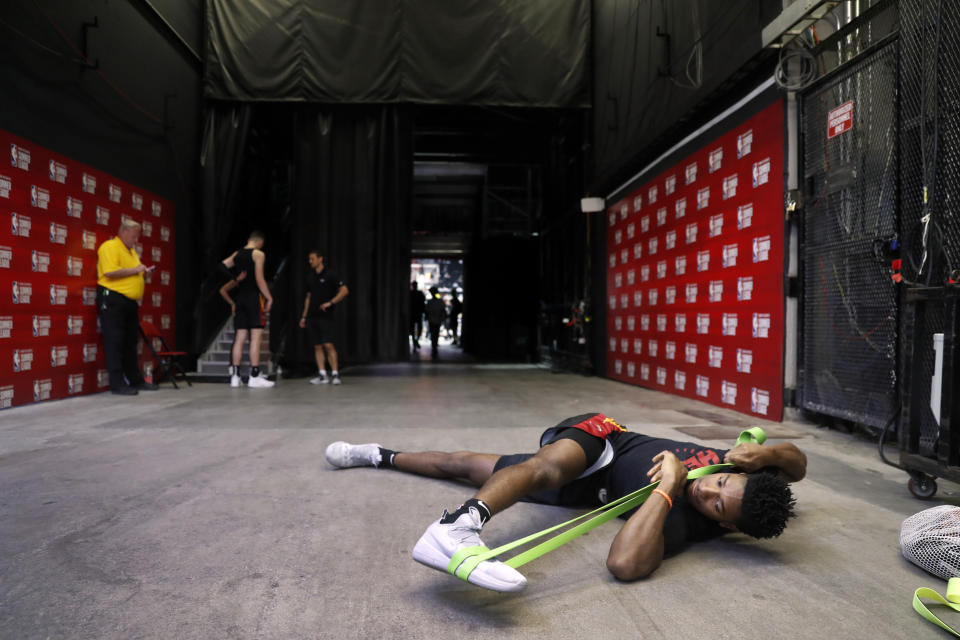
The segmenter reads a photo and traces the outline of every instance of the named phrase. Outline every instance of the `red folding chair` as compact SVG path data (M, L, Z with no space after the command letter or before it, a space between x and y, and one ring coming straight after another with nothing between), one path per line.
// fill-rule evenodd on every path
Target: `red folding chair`
M181 374L189 386L193 386L186 375L185 371L176 359L187 355L187 352L171 350L166 343L160 332L152 322L141 320L140 325L141 335L157 363L158 371L155 381L159 381L165 377L169 377L175 388L179 388L176 382L174 369ZM159 342L160 350L156 348L154 341Z

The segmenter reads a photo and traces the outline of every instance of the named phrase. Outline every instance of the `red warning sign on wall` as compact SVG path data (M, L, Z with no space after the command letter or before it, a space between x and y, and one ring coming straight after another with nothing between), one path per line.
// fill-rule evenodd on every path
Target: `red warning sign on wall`
M108 383L96 304L97 248L115 235L124 217L140 222L142 231L137 248L143 262L157 267L146 279L146 291L140 307L140 318L156 323L167 341L173 345L175 298L174 212L171 202L0 129L0 148L9 154L0 167L0 408L106 390ZM142 344L138 346L144 375L151 376L153 364Z
M670 168L608 209L607 328L607 376L621 381L697 399L778 421L782 413L783 337L783 109L780 100L741 125Z
M853 125L853 120L854 102L851 100L829 111L827 115L827 135L828 139L832 138L851 129Z

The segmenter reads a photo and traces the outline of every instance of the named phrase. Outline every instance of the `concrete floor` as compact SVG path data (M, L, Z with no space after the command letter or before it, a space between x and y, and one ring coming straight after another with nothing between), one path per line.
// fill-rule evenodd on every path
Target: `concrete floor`
M718 408L609 381L521 367L446 364L382 366L346 371L343 387L313 387L303 379L285 381L270 391L204 384L124 398L101 394L0 412L0 638L198 638L593 638L945 638L947 634L922 620L911 609L912 590L923 585L943 591L946 584L902 560L897 543L900 524L907 515L938 503L960 504L958 486L943 481L936 500L921 503L906 493L906 474L880 463L874 443L808 424L783 423L809 457L808 479L796 485L800 516L779 540L759 542L737 535L696 546L664 564L649 580L621 585L606 573L603 558L618 526L613 521L522 568L530 583L521 594L494 594L423 567L409 558L415 540L444 507L454 507L472 492L457 484L367 468L333 471L322 458L325 446L334 440L373 441L399 449L469 449L502 453L533 450L543 429L570 415L599 409L638 431L688 440L676 427L730 422L742 426L765 423ZM577 511L522 503L496 517L485 529L484 541L492 547L572 517Z

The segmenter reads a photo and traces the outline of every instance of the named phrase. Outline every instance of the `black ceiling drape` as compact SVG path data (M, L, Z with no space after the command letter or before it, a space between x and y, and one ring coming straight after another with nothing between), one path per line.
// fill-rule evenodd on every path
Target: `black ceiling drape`
M222 100L345 103L424 103L554 107L589 107L588 54L590 43L590 0L349 0L314 2L306 0L206 0L205 92L207 97Z

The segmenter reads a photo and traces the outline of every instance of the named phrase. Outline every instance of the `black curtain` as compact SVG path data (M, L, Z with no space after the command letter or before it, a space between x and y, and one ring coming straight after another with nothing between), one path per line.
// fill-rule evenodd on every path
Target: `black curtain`
M216 263L227 256L229 244L236 232L236 213L242 181L247 140L252 118L252 107L248 104L211 104L206 110L200 161L203 181L202 212L198 226L197 246L200 256L200 264L204 276L199 296L194 306L193 351L201 352L216 334L228 311L216 292L224 280L217 274Z
M293 159L294 169L292 231L287 243L291 250L287 292L279 301L288 317L296 320L304 302L307 252L318 247L325 254L325 265L343 278L351 293L336 311L336 344L342 363L403 360L407 355L407 316L410 257L410 199L413 170L411 120L405 107L397 105L356 106L295 106ZM287 324L287 364L313 366L313 350L305 333L294 321Z

